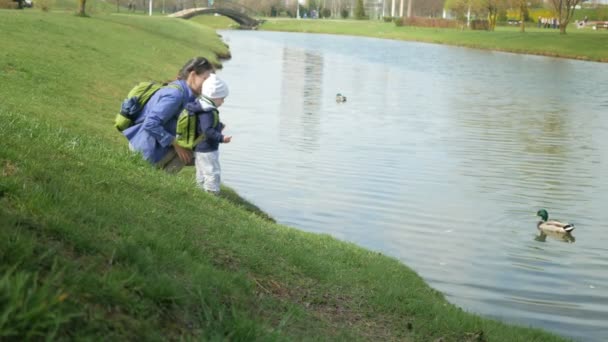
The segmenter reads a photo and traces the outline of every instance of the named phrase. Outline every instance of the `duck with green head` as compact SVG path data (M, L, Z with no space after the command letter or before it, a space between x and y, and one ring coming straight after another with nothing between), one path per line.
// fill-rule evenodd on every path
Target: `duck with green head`
M548 213L545 209L541 209L537 212L537 216L541 217L541 221L538 222L537 227L540 230L544 232L549 232L563 234L569 234L576 228L573 224L562 222L555 220L548 220Z

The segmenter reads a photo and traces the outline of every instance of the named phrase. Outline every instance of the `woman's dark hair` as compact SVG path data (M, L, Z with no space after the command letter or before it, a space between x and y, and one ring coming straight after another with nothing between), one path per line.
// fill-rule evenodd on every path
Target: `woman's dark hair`
M197 75L199 75L209 70L213 70L213 66L211 64L206 58L202 57L196 57L191 59L182 67L177 76L177 80L186 80L191 71L195 71Z

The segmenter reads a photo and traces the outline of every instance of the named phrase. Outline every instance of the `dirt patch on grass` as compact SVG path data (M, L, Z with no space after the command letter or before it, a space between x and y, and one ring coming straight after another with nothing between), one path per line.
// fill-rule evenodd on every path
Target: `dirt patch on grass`
M18 170L17 166L11 162L7 160L2 163L2 170L1 175L4 177L8 177L12 176L16 174Z
M349 295L318 290L315 281L311 279L308 283L296 286L289 286L276 280L251 277L256 285L259 296L269 295L283 301L288 301L300 306L327 325L337 331L347 329L363 339L373 341L410 341L411 339L406 336L408 331L412 331L412 325L407 318L398 318L373 312L360 305L357 299Z
M465 335L463 336L441 337L434 340L433 342L443 342L452 341L457 340L455 341L470 342L488 342L488 341L485 336L483 331L478 331L480 332L469 333L465 333Z

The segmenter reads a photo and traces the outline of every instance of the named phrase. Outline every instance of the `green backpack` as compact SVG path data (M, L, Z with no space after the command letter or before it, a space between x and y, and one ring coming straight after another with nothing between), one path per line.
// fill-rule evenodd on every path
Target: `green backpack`
M206 137L204 133L197 135L198 123L199 114L191 112L184 108L178 117L176 132L176 143L180 146L191 150L195 148L197 144L206 139ZM219 120L219 110L213 110L213 127L217 127Z
M140 114L143 108L152 96L152 95L165 86L177 89L183 92L183 89L177 84L171 84L149 81L145 82L141 82L130 90L126 98L122 103L120 112L116 116L114 125L120 133L133 125Z

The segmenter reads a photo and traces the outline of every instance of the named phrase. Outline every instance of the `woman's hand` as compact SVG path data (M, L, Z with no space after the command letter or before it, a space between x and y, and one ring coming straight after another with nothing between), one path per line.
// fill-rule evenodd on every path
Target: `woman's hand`
M224 136L223 139L223 143L230 143L232 138L232 136Z
M184 148L179 145L178 145L176 141L173 142L173 146L179 158L179 159L187 165L191 164L192 158L192 151L188 149Z

